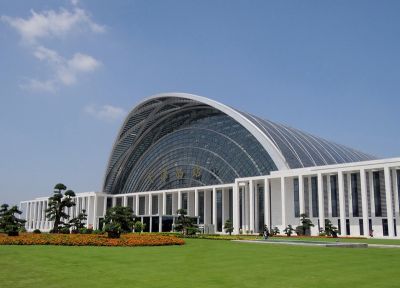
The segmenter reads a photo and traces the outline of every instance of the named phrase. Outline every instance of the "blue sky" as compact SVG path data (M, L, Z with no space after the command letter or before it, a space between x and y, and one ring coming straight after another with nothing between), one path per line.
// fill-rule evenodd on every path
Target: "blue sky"
M258 116L286 124L381 157L400 157L399 109L400 102L400 1L160 1L43 1L1 0L0 5L0 133L0 202L15 203L35 197L50 195L54 184L61 182L77 192L100 190L111 147L125 115L141 98L163 92L187 92L209 97Z

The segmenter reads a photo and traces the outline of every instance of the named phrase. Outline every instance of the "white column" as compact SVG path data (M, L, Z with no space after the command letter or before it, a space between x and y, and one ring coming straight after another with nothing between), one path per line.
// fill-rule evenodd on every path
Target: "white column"
M282 204L281 202L282 216L282 229L285 229L287 225L286 222L286 192L285 177L281 177L281 196Z
M361 188L362 212L363 224L364 236L370 235L369 234L369 230L368 215L368 204L367 191L366 174L365 169L360 169L360 176Z
M217 194L215 186L212 191L213 195L212 196L213 206L212 204L213 208L212 214L213 212L212 219L212 223L214 226L215 231L217 231Z
M265 178L264 183L264 219L265 225L267 225L269 229L271 229L270 224L271 224L270 213L270 206L271 208L270 201L270 194L269 179L267 178Z
M97 194L95 194L94 199L93 220L93 229L98 229L97 212L98 214L97 210L98 200Z
M107 209L107 196L104 197L103 206L103 212L102 216L105 216ZM75 210L77 209L75 205ZM135 211L134 211L135 213L137 212Z
M385 184L386 200L387 215L388 221L388 225L389 237L394 237L394 222L393 220L394 216L392 202L393 204L392 189L392 188L390 176L390 171L389 167L386 166L384 169Z
M182 207L182 192L180 191L178 191L178 209L181 209Z
M303 175L299 175L299 201L300 215L303 214L305 214L305 205L304 188Z
M255 181L251 180L249 182L249 227L250 233L255 231L255 227L254 223L255 215L254 202L255 204L254 197L254 182Z
M149 213L147 214L152 215L153 215L152 210L152 194L148 194L149 202L148 200L148 205Z
M30 218L29 212L30 214L30 204L28 201L26 204L26 212L25 219L26 221L25 228L28 230Z
M239 192L242 191L239 194L239 199L241 199L242 205L241 210L242 220L242 224L240 228L241 228L243 233L247 232L246 231L246 208L245 210L246 202L246 196L245 198L246 192L246 186L239 186ZM239 200L239 204L240 206L240 202Z
M136 206L135 210L135 214L138 215L139 215L139 195L135 195L135 206Z
M233 187L232 195L233 197L232 201L233 205L233 214L232 212L233 217L232 221L233 221L234 234L239 234L239 228L240 230L239 223L239 198L238 187L238 183L234 183L236 184Z
M339 206L340 212L339 210L340 218L341 232L341 236L347 235L346 234L346 224L345 203L344 186L344 182L343 173L344 172L340 171L338 173L338 184L339 202Z
M33 229L36 229L37 227L37 212L38 208L37 210L38 203L36 200L34 203L34 218L33 216L34 220L33 225Z
M318 173L317 179L318 185L318 197L319 213L319 217L320 227L324 229L325 228L325 224L324 205L324 201L323 184L323 180L322 173Z
M127 201L128 203L127 198L127 196L124 196L123 199L123 206L126 207L127 207Z
M166 215L166 192L162 192L163 203L162 208L162 215Z
M195 189L194 202L194 216L197 217L199 216L198 213L199 215L198 210L198 189Z

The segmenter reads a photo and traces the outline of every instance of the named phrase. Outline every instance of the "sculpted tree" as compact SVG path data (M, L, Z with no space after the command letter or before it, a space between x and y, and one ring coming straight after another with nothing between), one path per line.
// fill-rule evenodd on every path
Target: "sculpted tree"
M187 216L187 211L184 209L179 209L177 210L178 218L176 222L175 229L177 231L181 231L183 235L193 235L197 233L198 229L197 225L193 223L193 219Z
M0 212L0 229L6 233L10 236L17 236L19 235L19 231L23 226L26 221L22 219L18 219L20 218L14 215L16 214L21 215L22 213L18 208L17 206L14 206L9 209L8 210L9 205L5 204L4 203L1 207Z
M48 207L45 212L46 212L46 216L49 221L54 221L54 226L51 232L55 233L59 233L61 228L65 224L62 220L68 220L70 216L64 212L64 209L72 207L76 205L74 201L73 202L73 197L75 197L75 193L71 190L67 190L63 195L63 192L68 188L64 184L60 183L54 186L54 192L53 196L49 198L48 203Z
M69 226L71 226L73 230L74 233L79 233L81 229L83 229L85 225L87 218L86 210L84 208L81 213L78 214L78 216L69 220Z
M224 227L223 227L226 233L229 233L230 236L234 230L233 223L230 219L227 219L224 225Z
M108 234L108 238L119 238L122 232L131 232L134 222L135 217L133 211L130 207L115 206L111 208L107 209L106 214L104 220L105 226L105 230Z

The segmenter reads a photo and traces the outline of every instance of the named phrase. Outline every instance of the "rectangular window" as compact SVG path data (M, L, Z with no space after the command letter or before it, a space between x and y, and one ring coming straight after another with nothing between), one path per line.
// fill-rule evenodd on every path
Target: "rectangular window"
M134 209L133 204L133 197L128 197L127 199L127 203L128 207L129 207L133 210ZM135 210L134 212L136 212Z
M216 191L216 201L217 207L216 205L217 211L217 223L216 227L218 232L222 232L222 197L222 191Z
M359 217L358 200L358 174L356 173L352 173L351 176L351 189L352 201L353 217Z
M388 228L388 220L386 219L382 219L382 220L383 236L387 236L389 235Z
M116 206L120 206L121 208L122 204L122 197L117 197L116 200Z
M139 196L139 215L145 215L145 196Z
M110 197L107 197L107 202L106 207L107 209L112 208L112 200L114 200ZM78 211L79 209L79 199L78 201Z
M350 227L350 223L349 219L346 219L346 235L350 235L351 233Z
M364 235L364 232L363 219L359 219L359 225L360 235Z
M260 186L259 185L258 192L258 213L259 211L258 220L258 230L259 232L263 231L264 224L264 218L265 213L264 208L265 204L264 195L264 187Z
M153 195L152 197L151 195L152 203L152 215L155 215L159 213L158 208L158 195Z
M168 215L172 215L172 194L166 194L166 214Z
M188 210L188 194L186 193L182 193L181 196L182 209L185 209L188 213L187 208Z
M294 211L295 217L300 217L300 213L299 198L299 180L298 178L294 178L293 180L294 190L294 194L293 192L294 198Z
M204 192L198 192L198 208L199 218L199 222L200 224L204 224Z
M332 175L330 176L331 198L331 202L332 208L331 206L332 212L332 217L338 217L338 200L337 181L337 177L336 175Z
M375 211L375 216L378 217L382 217L382 211L381 198L380 175L379 171L374 171L373 174L373 179L374 193Z
M337 220L338 224L338 232L341 236L341 223L340 219Z
M311 178L312 202L312 211L313 217L319 217L319 213L318 194L318 181L317 177L313 177Z

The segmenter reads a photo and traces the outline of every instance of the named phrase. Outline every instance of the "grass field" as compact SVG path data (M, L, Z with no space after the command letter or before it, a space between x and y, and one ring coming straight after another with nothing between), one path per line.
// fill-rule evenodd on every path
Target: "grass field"
M202 287L330 287L400 287L399 265L400 249L358 249L284 246L280 245L264 245L210 240L186 239L187 244L183 246L153 247L67 247L45 246L0 246L0 275L1 287L189 287L193 288Z

